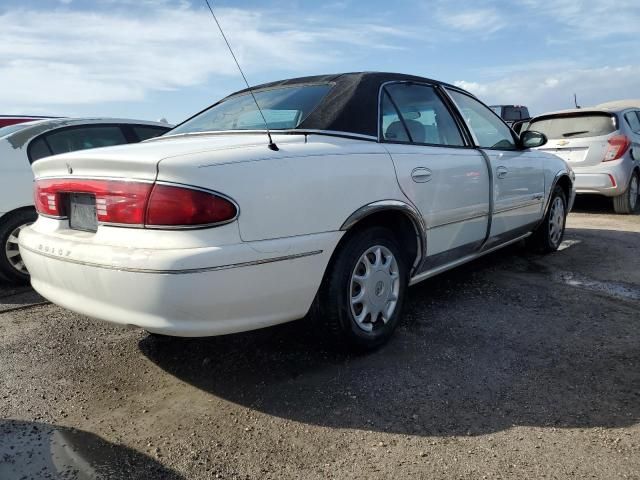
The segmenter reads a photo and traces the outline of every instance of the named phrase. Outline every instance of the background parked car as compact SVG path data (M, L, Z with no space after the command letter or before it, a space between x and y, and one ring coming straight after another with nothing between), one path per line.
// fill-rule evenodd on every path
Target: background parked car
M492 105L490 108L497 114L511 127L515 122L531 119L527 106L515 105Z
M0 115L0 128L11 125L45 119L54 118L56 117L34 116L10 115Z
M30 165L43 157L79 150L137 142L160 135L169 130L171 126L163 123L117 119L80 119L58 118L11 125L0 129L0 212L0 274L12 281L25 281L29 278L18 248L18 237L22 228L36 220L37 216L33 204L33 176Z
M546 114L533 118L527 129L544 133L550 141L539 150L554 153L567 161L574 170L576 177L576 189L578 194L598 194L613 198L614 208L617 213L626 214L635 212L638 208L638 198L640 175L640 101L622 101L608 103L592 108L575 109Z

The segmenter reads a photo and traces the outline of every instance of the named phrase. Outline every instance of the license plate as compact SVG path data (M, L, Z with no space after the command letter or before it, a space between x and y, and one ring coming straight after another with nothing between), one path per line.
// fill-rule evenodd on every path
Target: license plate
M95 232L97 231L97 226L96 205L95 196L87 194L70 194L69 198L70 204L70 211L69 224L71 229Z

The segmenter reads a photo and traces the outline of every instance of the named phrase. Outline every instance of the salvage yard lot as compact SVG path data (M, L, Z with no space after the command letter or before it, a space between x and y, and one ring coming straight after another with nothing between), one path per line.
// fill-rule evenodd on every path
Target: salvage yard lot
M85 478L99 475L125 478L640 478L640 216L614 216L599 202L581 201L570 217L562 250L549 256L530 255L517 245L410 288L405 319L389 345L365 356L346 355L318 345L312 325L299 322L255 332L208 339L155 339L138 330L124 330L87 319L50 304L21 308L43 300L28 289L0 284L0 371L0 479L19 472L39 478L38 470L51 464L50 453L58 466L76 462Z

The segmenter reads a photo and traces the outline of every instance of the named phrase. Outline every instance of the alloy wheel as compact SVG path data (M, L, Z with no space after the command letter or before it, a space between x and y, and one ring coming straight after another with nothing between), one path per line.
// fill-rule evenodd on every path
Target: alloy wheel
M638 176L634 175L631 179L629 187L629 203L632 213L635 209L637 204L639 191Z
M551 244L555 246L559 243L564 230L565 216L565 208L564 203L561 197L557 196L553 201L549 215L549 239Z
M22 274L29 275L20 253L18 242L20 232L31 223L27 223L19 226L10 233L5 244L5 255L10 265L18 272Z
M387 323L392 316L398 303L400 288L400 277L398 263L392 252L384 246L376 245L366 250L359 258L351 275L349 286L349 295L351 312L358 327L365 331L369 332Z

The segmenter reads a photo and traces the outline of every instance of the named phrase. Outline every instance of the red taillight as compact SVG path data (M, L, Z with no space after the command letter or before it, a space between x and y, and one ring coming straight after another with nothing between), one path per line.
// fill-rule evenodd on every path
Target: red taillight
M44 215L63 218L67 216L68 193L85 193L95 196L97 221L101 223L155 227L203 226L230 221L236 217L237 211L235 204L219 195L186 187L132 181L85 179L42 179L35 182L35 202L37 211Z
M95 196L96 202L96 214L98 222L120 224L143 225L146 206L148 197L153 185L148 183L130 181L110 180L74 179L45 179L36 181L35 194L37 211L43 214L58 217L67 217L67 193L86 193Z
M228 200L212 193L164 184L155 184L151 193L147 210L146 225L151 226L188 226L214 224L228 221L236 217L237 210L234 204Z
M608 143L609 145L605 154L603 161L611 161L616 160L622 157L629 148L631 144L630 140L627 136L623 135L616 135L608 139Z

